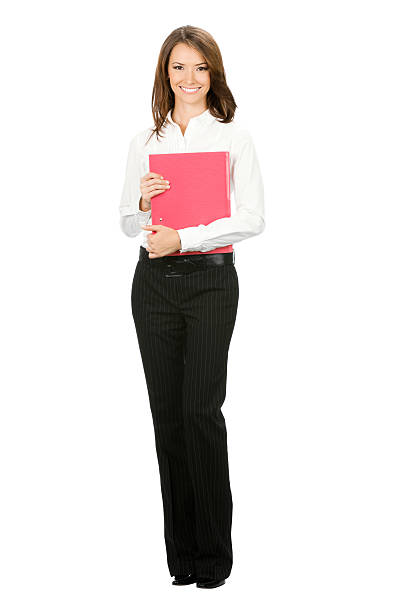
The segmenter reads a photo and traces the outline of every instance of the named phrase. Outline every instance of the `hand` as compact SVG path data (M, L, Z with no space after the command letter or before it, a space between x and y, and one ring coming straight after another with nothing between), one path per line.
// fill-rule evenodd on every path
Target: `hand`
M181 249L181 243L178 231L172 228L161 225L141 225L141 228L147 231L151 230L157 232L154 234L149 234L147 237L148 246L147 250L149 253L149 259L166 256Z
M170 188L169 182L163 178L160 174L151 172L149 172L143 176L140 181L140 189L142 196L142 200L145 205L144 209L148 210L151 203L151 198L165 191Z

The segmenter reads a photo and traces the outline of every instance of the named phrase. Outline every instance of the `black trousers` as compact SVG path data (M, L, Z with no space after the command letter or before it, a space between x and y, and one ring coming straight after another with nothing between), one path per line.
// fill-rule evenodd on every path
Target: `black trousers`
M141 246L133 281L131 297L132 310L144 371L153 421L163 503L164 521L164 538L170 575L195 572L199 575L220 579L230 576L233 560L231 533L233 507L229 476L226 423L221 409L226 396L228 350L236 319L239 291L237 272L232 259L221 265L202 265L203 259L212 255L183 255L149 259L147 250Z

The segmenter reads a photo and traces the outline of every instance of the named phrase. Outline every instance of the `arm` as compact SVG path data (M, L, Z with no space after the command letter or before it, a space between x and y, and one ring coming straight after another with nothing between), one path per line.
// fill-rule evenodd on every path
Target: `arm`
M140 145L142 133L134 137L130 143L129 147L125 177L119 208L120 216L120 226L122 231L129 237L136 237L142 230L140 226L141 225L150 223L151 213L150 209L145 211L142 206L142 197L140 189L141 170L140 165Z
M239 139L232 156L233 160L231 175L231 181L235 196L236 210L235 214L215 220L207 225L202 224L177 230L179 234L182 247L179 252L198 251L206 252L222 246L236 243L261 233L265 227L264 194L263 181L255 148L251 136L247 130L242 130L239 134Z

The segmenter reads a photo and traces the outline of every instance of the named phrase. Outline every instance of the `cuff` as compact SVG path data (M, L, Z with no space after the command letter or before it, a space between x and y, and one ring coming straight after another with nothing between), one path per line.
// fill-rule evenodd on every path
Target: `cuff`
M151 214L151 210L145 211L141 211L139 208L138 213L138 218L139 224L143 225L147 224Z
M148 220L151 214L151 210L145 211L141 211L138 204L128 204L120 206L120 215L121 217L133 215L137 215L138 220L141 224L145 224Z
M190 227L177 230L180 237L181 246L180 253L191 251L199 251L200 249L201 227Z

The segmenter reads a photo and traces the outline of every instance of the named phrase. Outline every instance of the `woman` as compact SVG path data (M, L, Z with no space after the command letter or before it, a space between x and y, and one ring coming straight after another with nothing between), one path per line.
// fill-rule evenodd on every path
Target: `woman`
M231 541L232 503L229 476L226 426L221 408L225 399L228 351L236 319L239 291L233 252L204 254L216 248L232 244L261 233L264 228L263 181L250 133L233 122L236 104L226 82L220 50L210 34L196 27L186 26L174 30L163 43L157 64L152 101L154 127L139 132L130 143L125 181L120 204L121 228L127 236L134 237L144 231L132 287L132 310L147 386L153 421L164 511L164 532L168 567L176 585L196 583L198 587L211 588L224 584L231 571L233 558ZM164 176L149 171L148 154L173 152L230 151L231 193L235 192L236 214L205 225L176 229L160 225L148 225L152 198L172 187ZM188 255L188 251L201 251L201 255ZM186 255L169 256L178 251Z

